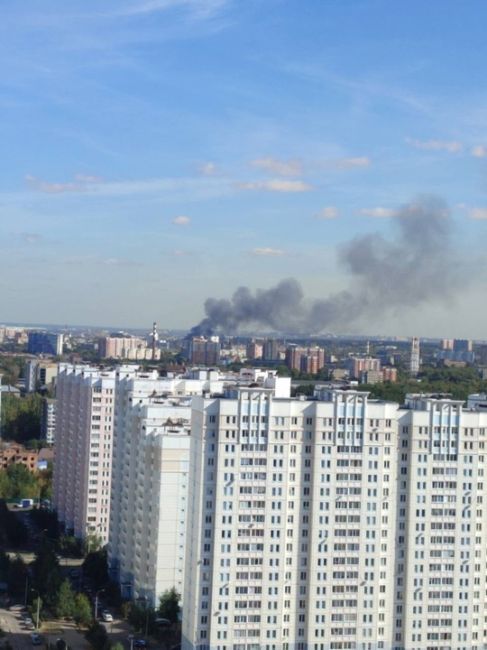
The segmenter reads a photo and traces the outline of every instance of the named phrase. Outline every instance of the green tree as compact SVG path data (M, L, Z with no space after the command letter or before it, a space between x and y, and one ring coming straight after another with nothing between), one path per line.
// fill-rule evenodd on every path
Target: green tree
M115 642L117 643L111 645L111 650L125 650L123 645L119 642Z
M13 463L7 467L6 472L9 487L8 490L8 495L6 498L12 499L31 498L37 498L39 493L39 489L36 477L26 466L20 463Z
M108 570L107 550L105 548L100 550L91 552L87 555L83 564L83 574L91 579L96 589L99 589L105 586L109 579Z
M32 439L40 437L40 427L42 408L42 397L37 394L31 394L21 398L7 394L2 399L2 434L5 439L10 439L22 443Z
M8 580L10 565L10 560L8 555L0 548L0 582L7 582Z
M41 543L31 567L34 587L40 592L41 596L45 597L46 602L51 605L55 604L57 595L62 581L62 576L58 560L55 551L54 545L48 540L44 539Z
M161 617L166 618L172 623L176 623L178 620L180 609L179 603L180 599L180 595L174 587L162 594L159 599L158 615Z
M91 644L95 650L109 650L110 646L107 633L105 627L98 622L94 621L86 633L86 638Z
M9 593L13 596L24 596L27 582L27 567L22 557L17 556L9 562L8 575L8 585Z
M74 599L74 608L73 617L77 624L85 627L89 626L92 621L92 611L90 602L85 594L77 593Z
M64 579L60 586L55 601L55 613L58 618L72 618L75 612L75 595L69 581Z

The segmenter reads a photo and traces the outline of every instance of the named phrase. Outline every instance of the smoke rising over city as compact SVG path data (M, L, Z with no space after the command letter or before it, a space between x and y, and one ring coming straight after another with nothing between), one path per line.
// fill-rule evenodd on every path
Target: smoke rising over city
M395 231L391 239L376 233L355 237L340 248L338 258L340 266L348 273L350 280L347 289L320 299L307 299L299 282L293 278L283 280L272 288L253 291L245 286L239 287L229 299L208 298L205 302L206 317L192 330L192 334L233 333L248 326L256 326L289 333L317 333L325 331L346 330L361 320L379 320L389 313L401 311L407 313L424 303L450 298L460 284L461 279L452 244L452 224L448 209L440 199L423 197L402 207L393 218Z

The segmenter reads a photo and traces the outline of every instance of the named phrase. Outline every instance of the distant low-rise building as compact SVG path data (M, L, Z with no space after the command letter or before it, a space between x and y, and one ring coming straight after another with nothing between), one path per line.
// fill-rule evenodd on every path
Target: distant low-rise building
M0 446L0 469L5 469L9 466L15 464L21 464L28 468L32 472L37 471L38 467L37 467L39 452L34 450L28 450L22 445L15 443L2 443Z
M35 359L31 359L27 361L25 369L25 391L29 393L34 392L42 387L53 390L58 371L58 364L50 361Z
M28 334L28 352L31 354L47 354L55 356L59 356L62 355L63 349L63 335L61 334L52 333L41 331L30 331Z

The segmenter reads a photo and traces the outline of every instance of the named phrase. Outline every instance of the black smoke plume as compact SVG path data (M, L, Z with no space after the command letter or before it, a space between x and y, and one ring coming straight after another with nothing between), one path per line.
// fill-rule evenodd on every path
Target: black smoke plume
M347 329L359 319L379 319L391 311L408 310L430 301L448 298L461 283L461 276L453 247L451 218L447 207L440 199L422 198L402 207L393 218L396 231L393 237L388 239L377 233L354 238L339 249L339 263L350 275L349 288L322 299L307 300L298 281L292 278L283 280L274 287L253 292L247 287L239 287L230 299L208 298L205 303L206 317L190 332L194 335L218 332L233 333L246 326L256 325L287 333L316 333L338 329Z

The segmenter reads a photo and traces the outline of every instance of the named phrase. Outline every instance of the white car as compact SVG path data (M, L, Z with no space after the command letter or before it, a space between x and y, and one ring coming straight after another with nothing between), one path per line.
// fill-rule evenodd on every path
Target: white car
M101 614L102 620L105 622L113 622L113 618L112 614L108 611L107 610L103 610Z

